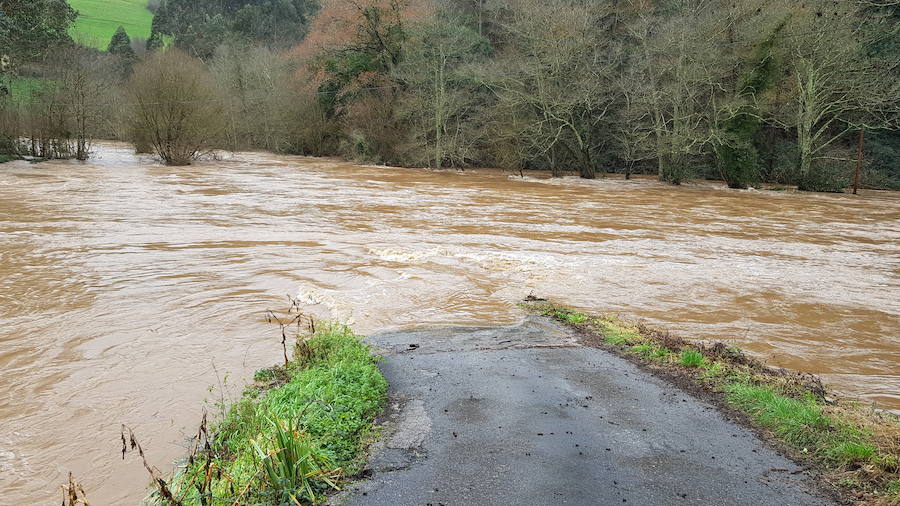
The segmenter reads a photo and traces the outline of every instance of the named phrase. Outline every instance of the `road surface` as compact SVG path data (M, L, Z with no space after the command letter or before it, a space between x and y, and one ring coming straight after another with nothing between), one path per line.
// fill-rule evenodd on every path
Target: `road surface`
M535 316L516 328L439 328L381 334L369 339L385 353L381 367L391 386L386 429L369 462L371 477L352 486L334 501L352 505L421 505L574 504L833 505L833 501L818 494L810 476L794 463L772 451L750 431L726 419L715 408L628 362L601 349L583 347L565 329Z

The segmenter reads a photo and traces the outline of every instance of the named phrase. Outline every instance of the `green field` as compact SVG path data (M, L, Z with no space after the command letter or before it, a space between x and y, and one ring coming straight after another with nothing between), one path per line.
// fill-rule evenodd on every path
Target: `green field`
M70 5L80 13L72 30L72 35L77 41L90 46L105 49L118 26L123 26L130 37L149 38L153 14L146 8L147 0L69 0Z

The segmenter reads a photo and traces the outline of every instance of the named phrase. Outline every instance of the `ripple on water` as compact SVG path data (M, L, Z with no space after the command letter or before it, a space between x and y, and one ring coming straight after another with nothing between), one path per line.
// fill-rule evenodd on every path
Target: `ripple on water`
M675 188L643 177L635 180L517 177L498 171L442 172L355 165L340 161L244 152L185 168L161 167L118 144L99 144L97 158L83 164L63 161L5 166L0 179L0 383L11 388L0 394L0 438L0 489L13 504L43 503L55 496L70 467L89 488L94 503L138 503L147 479L139 460L122 461L115 445L119 423L138 428L151 462L162 467L185 453L185 438L196 429L204 401L235 397L254 370L281 360L280 333L264 321L265 310L287 310L286 294L294 294L307 312L353 324L359 333L412 325L476 325L513 323L523 316L514 303L533 292L585 310L615 312L697 338L731 341L776 365L820 373L839 391L900 410L900 194L865 191L863 197L734 191L708 184Z

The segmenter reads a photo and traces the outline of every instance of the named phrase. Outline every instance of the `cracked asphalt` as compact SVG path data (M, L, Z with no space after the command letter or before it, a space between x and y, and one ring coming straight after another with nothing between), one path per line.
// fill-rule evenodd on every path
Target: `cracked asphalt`
M835 503L818 494L807 472L767 447L752 432L726 419L713 407L626 361L599 349L581 347L565 329L539 318L530 318L521 326L497 328L438 328L374 335L369 340L385 352L381 367L391 386L385 433L369 461L370 477L350 487L332 502L354 505L411 505L580 504L827 505Z

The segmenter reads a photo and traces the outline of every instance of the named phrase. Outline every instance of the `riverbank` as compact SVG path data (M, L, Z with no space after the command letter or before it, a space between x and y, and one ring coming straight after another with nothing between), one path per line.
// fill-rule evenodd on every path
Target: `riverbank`
M705 344L691 343L669 333L651 328L639 323L624 321L613 315L589 315L546 301L532 301L522 305L529 310L553 319L577 331L588 345L611 351L659 375L730 413L736 413L743 423L757 429L761 436L776 443L784 453L817 469L824 481L846 498L866 503L892 505L900 504L900 418L847 399L837 398L828 393L820 380L814 376L770 367L746 355L738 348L721 343Z
M157 488L151 496L152 502L163 504L318 504L331 492L339 489L343 479L357 473L361 467L360 453L367 440L373 437L372 424L385 399L386 383L376 365L377 360L365 344L344 325L322 325L311 335L298 337L292 360L281 366L259 370L239 401L221 409L226 410L223 420L207 428L205 419L198 430L193 449L186 462L169 482L156 480Z

